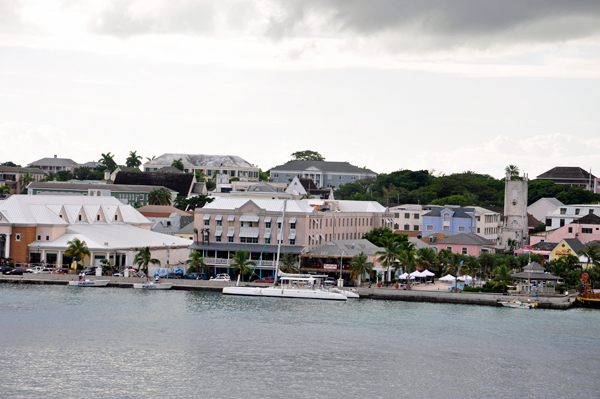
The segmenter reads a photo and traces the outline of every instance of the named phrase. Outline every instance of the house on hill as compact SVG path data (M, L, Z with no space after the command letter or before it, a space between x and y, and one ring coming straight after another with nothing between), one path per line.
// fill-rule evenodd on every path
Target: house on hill
M553 242L559 242L564 239L569 238L575 238L584 243L596 240L600 240L600 217L592 213L590 213L566 225L552 231L546 232L546 235L536 235L530 237L530 242L532 245L542 241Z
M376 173L368 169L356 167L346 162L308 161L293 161L275 167L270 170L270 180L277 182L288 182L292 181L294 177L305 178L310 178L314 183L317 188L330 188L337 189L348 183L352 183L358 180L370 177L377 177Z
M467 234L458 234L440 241L438 244L438 252L442 249L447 249L454 253L478 257L480 254L485 252L492 253L496 253L495 242L490 240L485 239L473 233L469 233Z
M37 168L28 168L4 166L0 166L0 186L3 185L7 186L10 190L10 194L21 194L25 187L22 186L21 178L28 173L34 180L36 182L47 177L47 172Z
M594 192L597 191L595 187L597 178L589 172L579 167L554 167L554 168L537 176L537 180L548 180L553 182L556 184L562 184L572 186L582 187L586 190Z
M149 172L156 172L162 168L171 166L174 161L181 159L184 166L184 173L189 174L193 174L197 171L203 172L206 176L210 177L221 174L226 174L231 177L236 177L241 180L250 181L259 181L259 168L250 163L238 156L226 155L185 154L178 154L166 153L144 164L144 171Z

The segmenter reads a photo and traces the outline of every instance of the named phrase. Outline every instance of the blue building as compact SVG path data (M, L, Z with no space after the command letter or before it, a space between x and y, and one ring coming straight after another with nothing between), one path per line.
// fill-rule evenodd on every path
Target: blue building
M425 237L435 233L442 233L451 235L460 234L468 234L473 232L476 224L474 214L476 209L472 208L464 208L458 207L445 206L431 210L422 216L422 236Z

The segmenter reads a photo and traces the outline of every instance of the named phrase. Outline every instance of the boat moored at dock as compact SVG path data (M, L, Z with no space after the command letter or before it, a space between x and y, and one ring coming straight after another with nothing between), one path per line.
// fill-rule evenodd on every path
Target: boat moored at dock
M77 280L75 281L69 281L68 285L70 286L85 287L103 287L107 286L110 281L111 280Z

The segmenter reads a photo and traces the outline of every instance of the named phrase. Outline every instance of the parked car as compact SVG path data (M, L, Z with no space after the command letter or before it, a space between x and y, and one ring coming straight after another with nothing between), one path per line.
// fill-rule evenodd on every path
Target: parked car
M229 275L227 274L217 274L217 275L210 278L210 281L231 281L231 279Z
M274 277L272 276L268 277L267 277L256 280L253 282L260 283L274 283Z
M205 273L192 273L184 277L187 279L206 280L207 280L207 277Z
M331 278L327 278L326 280L325 278L324 285L327 287L331 287L336 285L336 281L335 280Z
M53 271L51 269L47 268L40 268L42 269L37 269L32 272L32 273L37 274L49 274Z
M17 268L6 272L5 274L8 275L22 275L27 273L27 271L25 269Z
M28 269L27 267L26 272L30 273L34 273L38 271L40 271L45 268L41 266L37 266L29 268Z
M184 276L182 272L171 272L166 275L166 278L171 279L182 279Z
M83 273L85 273L87 275L95 275L97 267L93 266L89 267L87 267L83 269Z
M12 271L14 269L11 267L5 266L0 268L0 272L3 274L7 274L8 271Z

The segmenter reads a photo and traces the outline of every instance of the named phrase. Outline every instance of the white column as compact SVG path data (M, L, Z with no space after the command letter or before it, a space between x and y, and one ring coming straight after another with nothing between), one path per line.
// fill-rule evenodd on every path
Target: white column
M5 253L5 257L8 258L10 257L10 243L11 235L13 234L7 234L6 239Z
M90 255L90 266L94 266L94 252L91 252Z
M57 257L57 267L60 268L62 267L62 251L60 250L58 250Z
M45 249L42 249L41 253L40 257L41 255L40 264L41 262L42 260L47 267L46 260L46 254Z

